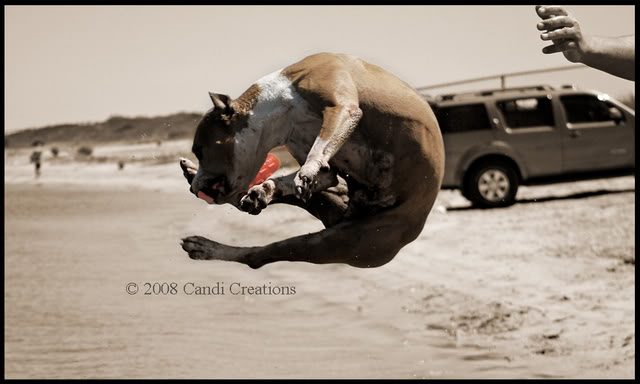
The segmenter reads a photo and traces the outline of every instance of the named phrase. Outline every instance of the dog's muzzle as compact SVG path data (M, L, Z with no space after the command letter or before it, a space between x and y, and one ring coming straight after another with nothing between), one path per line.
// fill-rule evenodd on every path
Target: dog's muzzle
M209 204L214 204L220 200L226 194L228 190L228 186L227 181L225 176L219 176L203 184L205 185L196 192L193 191L193 186L190 188L191 192L196 194L197 197L205 201Z

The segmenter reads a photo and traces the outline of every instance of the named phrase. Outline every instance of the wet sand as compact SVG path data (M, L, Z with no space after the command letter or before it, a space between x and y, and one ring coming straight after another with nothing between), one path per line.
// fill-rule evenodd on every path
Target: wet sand
M321 224L299 208L276 205L253 217L228 206L209 207L189 194L176 165L132 165L119 172L114 164L43 166L43 177L35 182L28 164L15 164L5 170L5 378L14 378L420 378L635 378L635 180L634 176L538 187L523 187L518 196L520 203L506 209L474 210L457 192L443 191L419 239L405 247L393 261L381 268L366 270L339 265L309 265L302 263L275 263L256 270L234 263L190 260L178 244L183 236L197 234L234 245L258 245L322 229ZM240 286L295 288L295 295L232 294ZM176 294L145 295L145 283L176 283ZM192 286L211 287L219 283L225 287L224 295L188 295ZM128 283L136 283L140 290L133 296L126 292Z

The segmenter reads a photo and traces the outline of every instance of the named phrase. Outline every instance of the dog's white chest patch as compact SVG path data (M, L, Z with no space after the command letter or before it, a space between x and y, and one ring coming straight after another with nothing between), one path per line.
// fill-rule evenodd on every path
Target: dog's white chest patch
M280 70L267 75L256 82L260 90L257 101L251 114L249 121L249 126L262 126L274 119L280 118L286 114L288 101L293 99L292 88L290 81L282 75Z
M236 161L242 164L241 168L245 168L245 161L247 167L251 167L256 154L266 152L279 145L285 144L292 130L310 122L320 127L322 121L319 117L312 114L306 101L299 95L289 79L278 70L260 79L255 83L259 88L256 102L250 113L246 128L235 134L234 138L236 144L234 148Z
M279 124L284 129L285 125L288 129L293 124L317 118L311 114L308 104L298 93L289 79L278 70L262 78L256 82L260 89L257 102L252 112L249 122L250 127L262 128L267 124Z
M236 142L242 144L257 140L264 140L258 146L271 146L271 148L284 143L293 129L299 129L302 125L311 124L317 125L318 130L322 122L321 117L312 113L307 102L298 93L289 79L278 70L260 79L255 83L260 88L256 103L250 114L247 128L235 135ZM318 133L310 130L311 135ZM256 147L254 144L246 147Z

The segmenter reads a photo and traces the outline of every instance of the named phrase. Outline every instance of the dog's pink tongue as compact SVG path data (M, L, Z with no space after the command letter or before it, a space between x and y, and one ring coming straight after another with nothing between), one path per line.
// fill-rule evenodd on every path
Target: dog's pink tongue
M205 201L209 204L214 204L214 202L215 202L213 198L205 194L204 192L200 191L199 191L197 195L197 197Z

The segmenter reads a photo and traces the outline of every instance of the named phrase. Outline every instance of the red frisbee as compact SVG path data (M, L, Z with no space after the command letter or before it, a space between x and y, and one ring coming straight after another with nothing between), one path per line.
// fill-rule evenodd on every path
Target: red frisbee
M266 160L259 171L254 180L250 185L249 188L255 185L262 183L276 171L277 171L280 165L280 161L279 161L278 157L271 153L268 153Z

